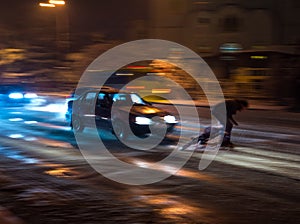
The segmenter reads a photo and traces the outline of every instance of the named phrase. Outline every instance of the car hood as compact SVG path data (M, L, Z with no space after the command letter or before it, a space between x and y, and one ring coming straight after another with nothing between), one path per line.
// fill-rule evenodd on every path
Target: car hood
M134 105L131 107L126 106L118 108L122 111L127 111L127 113L130 109L130 113L134 115L140 115L153 117L151 116L164 116L169 114L168 112L162 109L149 105Z

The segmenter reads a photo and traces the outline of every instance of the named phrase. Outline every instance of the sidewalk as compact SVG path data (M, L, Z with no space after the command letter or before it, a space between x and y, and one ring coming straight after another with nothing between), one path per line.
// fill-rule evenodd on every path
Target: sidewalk
M248 100L249 104L249 108L247 109L254 110L286 110L290 107L286 106L281 106L276 104L276 102L264 102L257 100ZM207 100L194 100L196 101L188 100L172 100L172 103L176 105L188 106L192 106L194 105L198 107L209 107L209 104ZM156 101L152 101L152 103L163 104L171 104L169 101L157 100ZM219 102L217 101L212 101L211 104L214 105Z

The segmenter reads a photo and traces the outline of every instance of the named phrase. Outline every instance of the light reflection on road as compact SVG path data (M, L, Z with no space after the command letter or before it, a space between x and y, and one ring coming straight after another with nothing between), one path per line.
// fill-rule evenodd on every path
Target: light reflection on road
M62 148L69 148L67 149L72 148L72 149L74 148L70 143L62 141L55 140L44 138L39 137L38 136L37 141L40 143L47 146Z
M150 190L150 193L147 189L135 188L131 188L129 195L134 195L133 206L143 206L143 204L147 206L153 207L156 212L164 218L170 219L174 223L213 223L215 219L214 215L217 212L205 207L208 207L191 201L186 198L183 198L179 196L163 193L154 192Z
M219 179L207 174L203 174L198 170L190 170L182 168L180 169L174 174L174 171L176 171L176 168L171 166L172 165L164 165L152 162L142 160L138 159L129 159L130 162L142 168L152 169L156 170L160 170L160 171L173 174L174 175L175 176L177 176L191 178L203 181L206 181L216 183L221 183L221 181Z
M182 202L180 201L180 197L170 195L166 194L158 194L156 195L152 195L142 196L141 198L143 202L149 205L159 206L158 210L160 214L164 217L169 219L174 220L175 223L184 223L182 222L189 220L192 216L194 220L196 216L199 221L204 221L205 218L203 218L212 214L212 211L207 210L209 209L202 208L198 205L193 205L187 201L186 200Z
M78 174L80 173L71 168L66 167L62 164L42 163L44 164L40 164L39 166L49 168L49 170L45 171L46 174L57 177L63 178L67 178L76 176L80 175Z
M12 159L20 161L26 164L36 164L40 161L37 159L33 158L23 155L21 152L10 149L12 148L6 147L0 147L0 153L5 156Z

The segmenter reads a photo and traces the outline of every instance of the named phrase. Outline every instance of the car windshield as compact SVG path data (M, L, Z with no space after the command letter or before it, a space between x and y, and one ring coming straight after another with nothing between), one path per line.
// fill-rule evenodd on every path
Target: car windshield
M146 105L146 103L139 95L132 93L115 93L112 98L114 103L119 103L123 105L127 105L138 104Z

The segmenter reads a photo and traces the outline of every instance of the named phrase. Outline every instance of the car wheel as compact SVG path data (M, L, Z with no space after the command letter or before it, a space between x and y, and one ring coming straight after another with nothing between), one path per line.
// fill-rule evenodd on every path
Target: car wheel
M117 137L121 140L123 140L127 139L128 135L128 133L125 125L122 121L118 120L116 120L113 127L114 129L113 131L116 137Z
M78 132L79 133L83 131L84 129L84 127L80 119L81 118L79 118L75 116L75 117L72 118L71 126L74 132Z

